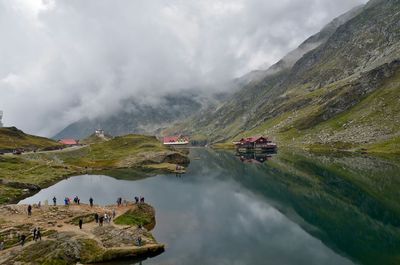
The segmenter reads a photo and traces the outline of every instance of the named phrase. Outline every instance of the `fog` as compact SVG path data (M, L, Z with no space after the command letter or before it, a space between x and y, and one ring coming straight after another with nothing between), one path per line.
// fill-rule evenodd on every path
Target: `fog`
M205 94L230 89L225 83L254 69L266 68L277 61L311 35L317 32L334 18L366 0L218 0L173 0L169 1L155 0L114 0L67 0L63 1L41 0L0 0L0 28L2 39L0 43L0 110L4 111L4 122L6 126L15 126L30 133L46 136L51 136L70 123L84 117L92 118L119 110L122 99L133 98L139 104L155 104L165 95L193 89Z

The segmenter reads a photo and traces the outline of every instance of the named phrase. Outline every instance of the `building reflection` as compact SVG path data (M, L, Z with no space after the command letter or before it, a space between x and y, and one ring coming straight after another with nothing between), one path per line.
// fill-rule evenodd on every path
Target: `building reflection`
M237 152L236 155L239 159L240 161L244 163L257 164L261 164L265 162L266 161L271 159L273 155L273 153L269 152L262 152L264 153L256 152L245 152L247 153L241 152Z

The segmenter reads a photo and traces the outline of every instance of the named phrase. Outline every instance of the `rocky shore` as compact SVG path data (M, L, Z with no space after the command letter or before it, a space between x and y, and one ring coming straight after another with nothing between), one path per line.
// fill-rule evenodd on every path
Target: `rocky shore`
M96 205L92 207L85 204L65 206L34 205L30 217L27 212L27 205L6 205L0 206L0 242L4 242L4 249L0 251L0 264L75 264L80 263L84 264L131 258L142 259L159 254L164 251L164 245L157 242L149 231L155 226L155 211L149 204L135 204L129 202L118 207L117 205L103 206ZM101 226L95 220L95 212L101 216L105 214L111 215L115 210L115 217L110 223L106 222ZM34 241L33 236L33 228L39 228L41 232L41 240ZM21 247L21 239L22 235L26 236L25 244ZM80 218L83 222L82 229L78 225Z

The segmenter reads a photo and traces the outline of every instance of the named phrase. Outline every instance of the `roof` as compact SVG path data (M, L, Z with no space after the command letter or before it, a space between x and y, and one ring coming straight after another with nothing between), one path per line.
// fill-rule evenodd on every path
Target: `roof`
M190 140L186 137L179 135L177 136L167 136L163 138L163 142L166 143L170 143L182 141L188 141Z
M66 145L77 145L78 143L79 142L74 139L62 139L58 141L61 142L59 143Z
M267 141L267 138L265 137L260 136L256 136L254 137L243 138L239 141L242 142L248 142L253 143L262 138L262 139L266 139Z

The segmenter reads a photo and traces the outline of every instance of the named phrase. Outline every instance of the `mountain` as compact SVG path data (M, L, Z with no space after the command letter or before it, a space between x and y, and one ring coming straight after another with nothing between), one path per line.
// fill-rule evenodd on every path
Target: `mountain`
M309 146L316 148L327 146L344 149L365 145L373 149L383 145L388 149L400 140L400 69L400 0L375 0L356 8L337 18L286 56L276 64L264 71L250 73L255 77L227 100L217 107L191 117L185 121L162 132L168 134L179 132L209 139L212 142L224 142L245 136L264 134L271 136L282 145L292 145Z
M225 99L226 95L221 93L210 96L203 96L199 93L185 93L169 95L161 99L159 103L151 105L147 104L140 104L133 100L127 100L121 103L121 110L104 117L100 117L92 119L84 118L69 125L51 138L57 139L70 138L83 139L93 134L96 129L102 129L107 133L116 136L133 133L148 134L157 134L161 128L165 128L174 122L181 121L193 114L200 111L203 108L208 109Z
M24 149L28 151L39 149L51 150L62 146L59 143L53 140L42 137L26 134L22 131L14 127L2 127L0 130L0 151L5 152L10 152L16 149Z

